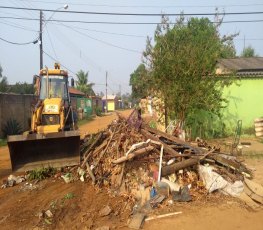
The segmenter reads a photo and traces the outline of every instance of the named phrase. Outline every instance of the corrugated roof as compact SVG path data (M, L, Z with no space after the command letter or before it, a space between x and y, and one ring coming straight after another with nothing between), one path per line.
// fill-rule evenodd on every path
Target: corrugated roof
M80 95L84 96L86 94L82 92L75 88L71 87L69 87L69 93L72 94L76 95Z
M222 65L226 68L230 70L239 71L245 70L248 71L248 70L253 72L255 71L259 72L263 71L263 57L250 57L248 58L236 58L220 59L219 58L218 63Z
M118 96L115 95L107 95L107 100L113 100ZM106 96L105 94L102 98L102 100L106 100Z

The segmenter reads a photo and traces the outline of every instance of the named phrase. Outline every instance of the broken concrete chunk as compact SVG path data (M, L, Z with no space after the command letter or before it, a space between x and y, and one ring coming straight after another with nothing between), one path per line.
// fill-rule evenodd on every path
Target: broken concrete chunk
M108 205L106 206L102 209L99 211L99 216L101 217L109 215L112 211L112 210Z
M52 218L53 217L53 213L49 210L48 209L45 213L45 214L48 218Z

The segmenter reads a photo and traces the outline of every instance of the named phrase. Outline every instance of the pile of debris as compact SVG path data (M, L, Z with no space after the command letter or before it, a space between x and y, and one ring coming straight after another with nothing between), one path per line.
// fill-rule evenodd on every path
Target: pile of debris
M168 134L152 128L142 123L141 115L139 111L135 110L127 120L119 115L119 119L112 122L106 130L95 135L86 137L81 146L81 150L83 157L81 168L85 174L85 180L91 178L92 182L98 186L103 186L107 188L115 194L125 195L130 198L136 203L138 207L142 207L148 204L151 208L156 207L168 197L174 201L188 201L195 200L214 191L220 191L231 196L238 197L246 191L246 178L252 179L252 172L234 156L220 152L220 148L208 146L199 147ZM263 204L262 197L255 201Z
M176 137L152 128L143 124L140 111L135 109L128 119L120 116L109 125L107 129L96 134L86 136L81 143L81 162L80 167L68 168L56 174L56 177L62 177L66 183L69 183L77 178L84 182L91 180L96 187L103 187L107 189L112 196L124 196L132 204L133 208L132 213L134 218L143 221L146 213L162 205L162 203L171 204L175 202L187 202L197 200L215 191L219 191L225 194L240 198L246 202L251 208L257 208L263 204L263 188L259 185L250 180L253 176L251 171L241 162L234 156L220 152L219 146L210 146L202 140L197 140L196 144L186 142ZM4 187L12 186L16 183L20 183L24 178L16 178L12 177L7 180ZM181 212L176 212L171 214L175 215ZM131 221L131 227L135 222ZM168 215L161 215L164 217Z

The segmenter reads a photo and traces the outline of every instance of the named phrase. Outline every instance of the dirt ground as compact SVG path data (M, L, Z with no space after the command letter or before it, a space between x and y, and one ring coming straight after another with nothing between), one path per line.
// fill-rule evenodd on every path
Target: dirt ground
M129 197L121 197L117 196L105 189L102 190L92 186L90 183L77 181L73 183L67 184L59 177L55 178L54 177L34 183L30 187L30 184L23 183L10 188L0 189L0 229L94 229L104 226L108 226L112 229L127 229L127 221L133 207L127 201ZM224 196L218 193L216 193L189 203L175 203L172 205L164 204L162 209L156 210L157 214L170 213L168 212L182 211L182 214L173 217L149 221L144 224L143 229L182 229L186 230L195 229L263 229L263 210L255 212L249 209L245 204L234 198ZM105 128L112 120L117 118L116 113L107 116L98 118L80 127L81 134L92 133ZM243 159L254 171L255 181L263 185L263 154L260 153L255 156L246 155ZM0 179L3 180L11 173L8 148L3 146L0 150ZM108 204L112 210L109 216L101 217L98 212ZM39 218L39 212L49 210L53 213L53 217L48 219ZM128 116L131 111L125 111L121 113ZM260 145L257 150L263 153L263 149Z

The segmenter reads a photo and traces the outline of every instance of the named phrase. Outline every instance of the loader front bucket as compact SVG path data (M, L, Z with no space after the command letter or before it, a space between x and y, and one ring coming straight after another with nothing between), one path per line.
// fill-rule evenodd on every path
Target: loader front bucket
M12 168L13 171L25 171L37 169L38 168L49 167L59 168L57 167L71 166L76 165L80 163L80 135L78 131L67 131L63 132L44 134L13 135L8 137L8 144Z

